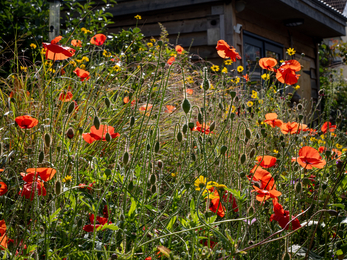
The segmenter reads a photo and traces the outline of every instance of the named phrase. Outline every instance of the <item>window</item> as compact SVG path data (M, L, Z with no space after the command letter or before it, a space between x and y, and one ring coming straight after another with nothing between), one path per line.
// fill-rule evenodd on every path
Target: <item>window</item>
M257 58L259 59L265 57L271 57L277 59L278 61L282 59L283 55L283 45L277 43L267 39L248 32L244 31L243 37L244 53L244 64L247 69L248 66L250 73L250 81L260 81L262 72L262 70L257 64Z

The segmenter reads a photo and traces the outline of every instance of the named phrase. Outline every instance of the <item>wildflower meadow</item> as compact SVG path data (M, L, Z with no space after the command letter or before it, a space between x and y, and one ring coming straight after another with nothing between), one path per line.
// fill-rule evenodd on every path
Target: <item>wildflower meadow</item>
M262 69L261 81L252 81L253 68L233 65L242 58L236 49L223 40L215 42L221 65L212 64L177 44L170 44L164 27L161 37L145 39L137 26L121 33L117 37L103 33L97 28L76 27L69 34L56 37L50 42L30 42L30 64L23 64L16 58L8 74L0 79L0 180L0 256L5 259L262 259L343 259L347 251L347 220L346 133L338 129L344 114L330 118L331 97L322 90L317 102L302 99L298 104L290 99L300 87L297 83L303 68L293 48L288 49L286 58L281 61L268 57L257 60L256 67Z

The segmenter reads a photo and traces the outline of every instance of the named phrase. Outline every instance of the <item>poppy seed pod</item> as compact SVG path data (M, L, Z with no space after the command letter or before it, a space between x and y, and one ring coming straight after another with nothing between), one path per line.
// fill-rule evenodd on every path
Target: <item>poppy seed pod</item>
M105 101L105 104L107 108L109 108L111 104L109 99L106 97L104 101Z
M45 145L48 147L50 147L51 143L51 137L49 133L46 133L44 137Z
M130 126L131 128L134 124L135 122L135 118L133 115L130 119Z
M296 193L301 193L302 189L302 185L301 182L297 182L295 186Z
M156 177L155 174L152 174L150 177L150 182L153 186L154 185L156 181Z
M105 136L105 140L108 142L110 142L112 140L112 136L107 132Z
M215 121L213 121L210 126L210 132L211 132L215 129L215 125L216 125Z
M157 164L160 169L163 167L163 162L160 160L158 160Z
M68 114L71 114L75 108L75 102L73 101L69 104L68 109Z
M123 164L126 165L128 163L129 159L129 153L127 152L125 152L123 156Z
M59 181L57 181L55 185L56 196L57 194L58 196L61 192L61 182Z
M160 145L158 140L155 145L155 151L157 154L160 148Z
M188 114L189 110L190 112L191 106L191 105L188 99L184 99L182 103L182 108L185 113Z
M94 125L97 130L99 129L100 125L100 120L96 115L94 118Z
M181 132L178 132L177 137L178 142L181 142L183 138L183 136Z
M74 136L75 134L73 128L70 127L66 132L66 136L71 140Z
M223 145L220 149L221 156L222 154L223 156L226 152L228 148L227 147Z
M42 163L44 159L44 153L42 150L39 154L39 163Z
M187 124L184 124L182 128L183 135L184 134L186 134L188 129L188 128ZM210 128L211 128L211 127L210 126Z

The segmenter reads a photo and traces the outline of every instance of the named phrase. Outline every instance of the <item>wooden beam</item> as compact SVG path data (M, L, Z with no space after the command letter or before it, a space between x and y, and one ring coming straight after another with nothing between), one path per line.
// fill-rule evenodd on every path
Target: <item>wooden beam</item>
M132 1L120 2L112 8L109 9L109 11L113 16L117 16L133 14L141 14L146 12L155 11L166 9L196 5L208 3L212 3L223 2L219 0L177 0L173 1L169 0L144 0L140 1L138 0L136 1Z

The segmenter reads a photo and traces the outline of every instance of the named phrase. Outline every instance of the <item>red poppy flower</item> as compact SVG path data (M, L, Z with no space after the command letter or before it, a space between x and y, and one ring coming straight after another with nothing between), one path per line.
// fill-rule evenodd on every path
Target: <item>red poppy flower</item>
M282 64L277 71L276 76L277 79L282 83L284 83L290 85L296 84L300 75L297 75L296 72L301 70L301 66L299 62L295 60L290 60L283 63Z
M75 39L71 41L71 44L75 47L82 47L82 42L79 40L75 40Z
M321 130L323 133L324 135L329 129L329 132L334 132L336 129L336 125L332 125L330 122L326 122L322 125Z
M19 127L23 129L27 129L35 127L38 123L38 120L30 116L26 115L24 116L19 116L15 118L15 121Z
M336 149L332 149L332 159L339 159L341 157L342 153L342 152Z
M225 190L223 197L223 201L226 202L232 203L232 207L234 212L238 212L239 211L238 206L236 200L231 193L230 193L226 191ZM228 199L229 196L229 201Z
M64 37L60 36L58 36L54 38L51 42L51 44L56 44Z
M152 104L148 104L148 107L145 103L144 105L142 105L139 109L140 112L149 111L152 109L153 105Z
M179 45L178 44L175 48L175 49L178 54L182 54L184 50L184 48L183 48Z
M272 177L271 173L261 168L261 167L257 165L253 167L253 169L249 172L254 173L253 178L252 175L247 176L249 180L251 180L252 185L254 185L261 189L266 190L271 190L276 188L275 182L273 177Z
M261 68L271 71L277 71L273 68L277 65L277 60L273 58L262 58L259 60L259 64Z
M1 220L0 223L0 250L5 250L8 246L8 238L6 234L7 227L6 226L5 220Z
M65 73L66 73L64 69L61 69L61 76L65 75Z
M25 182L31 182L37 179L37 178L39 175L41 179L46 182L52 179L56 173L56 170L52 168L29 168L26 170L27 174L26 175L22 173L21 174Z
M164 111L167 113L173 113L176 109L176 107L171 105L167 105L166 108L168 108Z
M234 63L236 60L237 59L241 59L241 57L234 47L231 46L231 47L223 40L219 40L216 47L218 55L222 58L230 58Z
M322 152L326 151L326 148L322 146L321 145L318 149L319 154L320 153L324 153Z
M78 185L80 189L88 188L86 189L91 190L92 190L93 184L94 183L91 183L88 185L82 183Z
M175 57L171 57L170 59L169 57L169 61L168 59L167 64L172 65L172 64L175 60Z
M59 96L59 100L61 100L63 102L68 102L72 100L73 96L72 92L68 91L66 94L63 92L61 92Z
M123 103L125 104L129 103L130 100L128 96L127 96L123 98ZM135 105L136 101L135 99L131 101L131 107L133 107Z
M280 127L282 133L285 134L289 134L287 133L294 134L298 133L299 126L298 125L296 122L289 122L287 123L283 123Z
M89 219L89 220L91 224L89 225L85 225L83 228L84 231L88 232L92 232L101 226L105 225L106 224L110 224L113 222L108 221L108 216L106 217L105 213L104 216L104 217L97 216L96 219L97 224L94 225L94 214L90 214ZM106 212L102 212L104 213Z
M109 133L113 139L114 138L118 137L121 135L118 133L114 133L114 128L111 126L104 125L100 125L99 129L95 129L97 128L94 126L92 126L90 130L92 132L88 133L84 133L82 136L85 141L90 144L98 140L106 141L106 134Z
M308 134L312 136L316 135L317 131L316 129L308 128L303 131L307 131L310 133Z
M256 195L256 198L258 201L263 202L271 198L276 198L281 195L283 194L275 189L268 190L262 189L261 189L255 186L253 186L254 190L252 190L252 192L255 191L259 194Z
M269 168L274 166L276 163L277 159L275 157L271 156L259 156L256 158L258 162L259 162L261 167L265 168Z
M243 75L243 77L246 81L247 83L249 80L249 76L250 75L247 74Z
M81 81L83 82L84 80L88 80L90 79L89 72L84 70L77 67L73 72L79 77L80 77Z
M145 260L152 260L152 257L148 256L150 257L145 258Z
M277 117L278 117L276 113L267 113L265 116L266 119L263 121L267 124L274 128L274 127L278 126L279 127L283 124L282 120L277 119Z
M193 94L193 89L187 88L186 91L187 94Z
M60 60L64 60L68 58L73 56L75 54L75 50L72 48L65 46L59 45L61 44L51 43L55 40L51 40L53 41L50 43L43 43L43 46L46 51L46 59L55 60L53 61Z
M35 194L37 191L38 196L46 196L46 190L43 183L38 180L37 181L29 182L24 184L23 189L18 193L22 196L26 196L24 197L31 200L33 200Z
M209 190L214 193L213 194L214 198L212 199L211 199L209 208L212 212L217 213L217 215L221 217L222 219L225 215L225 208L220 201L220 197L218 191L214 187L210 189Z
M8 189L7 185L3 182L0 182L0 196L5 195L3 194L7 193Z
M97 34L95 35L91 38L90 43L98 46L104 45L103 44L106 40L106 36L103 34Z
M291 161L297 161L303 168L308 169L317 168L321 169L322 168L326 165L326 161L324 160L322 160L322 158L317 150L313 148L308 146L303 146L299 151L299 157L291 159L293 160Z
M301 225L298 219L293 216L291 217L292 221L291 224L287 225L290 222L289 215L290 217L289 212L288 210L284 210L282 205L278 203L278 201L279 200L275 199L273 201L274 208L273 206L274 214L271 215L270 220L271 221L275 220L276 221L277 221L279 225L287 230L291 227L291 230L295 230L301 227Z
M197 126L193 128L192 131L198 131L203 133L208 134L210 133L210 131L209 125L205 124L206 123L200 124L197 120L196 125ZM214 132L211 132L211 134L212 133Z

